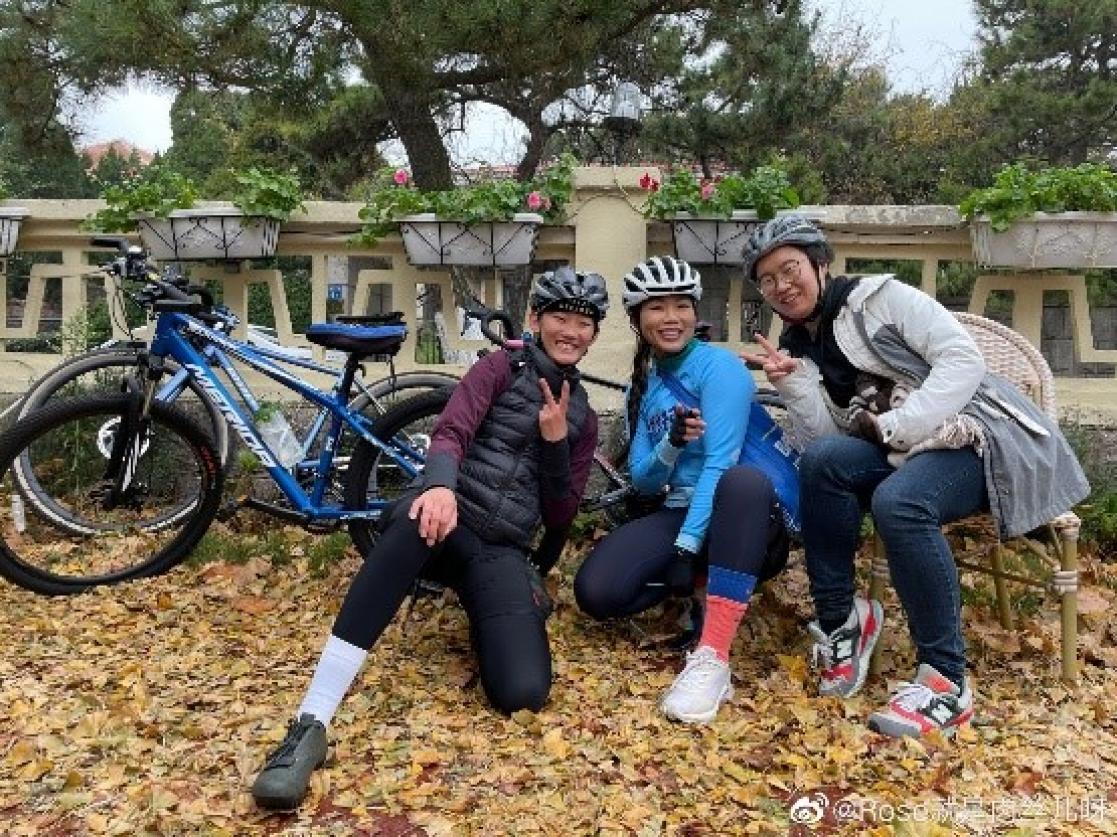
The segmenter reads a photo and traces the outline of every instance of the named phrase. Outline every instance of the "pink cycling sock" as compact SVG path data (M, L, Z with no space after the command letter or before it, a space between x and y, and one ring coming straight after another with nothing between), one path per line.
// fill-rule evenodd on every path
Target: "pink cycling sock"
M699 647L706 646L714 649L720 659L728 661L730 648L739 626L748 609L748 602L740 602L714 595L708 595L706 601L707 608Z

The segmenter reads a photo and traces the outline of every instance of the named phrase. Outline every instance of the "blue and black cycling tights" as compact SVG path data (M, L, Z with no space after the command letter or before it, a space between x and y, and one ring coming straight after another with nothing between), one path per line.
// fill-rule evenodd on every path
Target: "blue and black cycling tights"
M536 601L525 554L520 548L483 542L474 532L460 523L441 545L432 549L418 536L418 523L407 518L411 498L394 504L379 539L352 582L331 633L347 642L367 650L377 641L402 604L420 573L429 574L433 567L457 592L469 619L473 646L478 659L481 683L492 706L508 714L521 709L539 710L547 700L552 680L551 659L544 615Z
M621 526L598 543L579 569L574 584L575 596L581 609L596 620L635 615L663 601L669 593L663 583L670 565L676 558L674 542L688 512L688 508L664 508ZM711 566L720 566L764 580L778 573L787 561L787 543L771 481L763 472L746 465L739 465L725 471L717 486L703 553Z

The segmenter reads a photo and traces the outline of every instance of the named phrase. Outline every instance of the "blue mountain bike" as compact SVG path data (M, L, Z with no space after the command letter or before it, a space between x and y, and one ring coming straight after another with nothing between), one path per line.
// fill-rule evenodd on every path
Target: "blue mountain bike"
M183 560L202 537L223 505L224 472L209 420L156 397L165 375L185 376L183 383L216 409L276 485L280 501L249 503L260 510L313 529L346 526L360 549L371 546L379 513L421 469L429 432L445 397L416 396L371 419L352 407L352 385L364 358L396 354L407 331L399 319L351 318L345 323L314 324L305 332L308 341L347 355L339 377L331 391L319 390L245 342L233 338L206 289L167 282L150 271L138 251L127 260L127 278L140 286L128 295L154 316L154 337L119 392L91 394L53 402L19 420L0 439L0 470L7 502L0 503L0 576L41 594L65 594L164 572ZM254 415L216 373L218 358L231 358L251 367L322 411L325 425L316 450L305 450L287 465L265 439ZM354 442L339 479L339 443L344 432ZM237 395L251 391L238 376Z

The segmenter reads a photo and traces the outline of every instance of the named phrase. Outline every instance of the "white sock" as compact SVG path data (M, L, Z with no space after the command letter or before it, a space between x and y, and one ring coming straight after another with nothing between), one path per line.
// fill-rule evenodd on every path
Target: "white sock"
M368 652L331 634L325 644L311 681L297 715L309 713L326 726L330 724L339 705L362 666Z

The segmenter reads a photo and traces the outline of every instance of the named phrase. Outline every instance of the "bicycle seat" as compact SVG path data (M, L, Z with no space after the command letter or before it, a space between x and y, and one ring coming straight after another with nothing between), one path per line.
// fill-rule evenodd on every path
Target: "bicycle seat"
M395 355L408 334L406 327L401 325L380 325L370 326L334 322L313 324L308 327L305 334L307 340L315 344L353 354L359 357L374 355Z
M381 325L404 326L404 316L402 312L394 311L378 314L350 315L336 315L334 321L338 323L370 326Z

